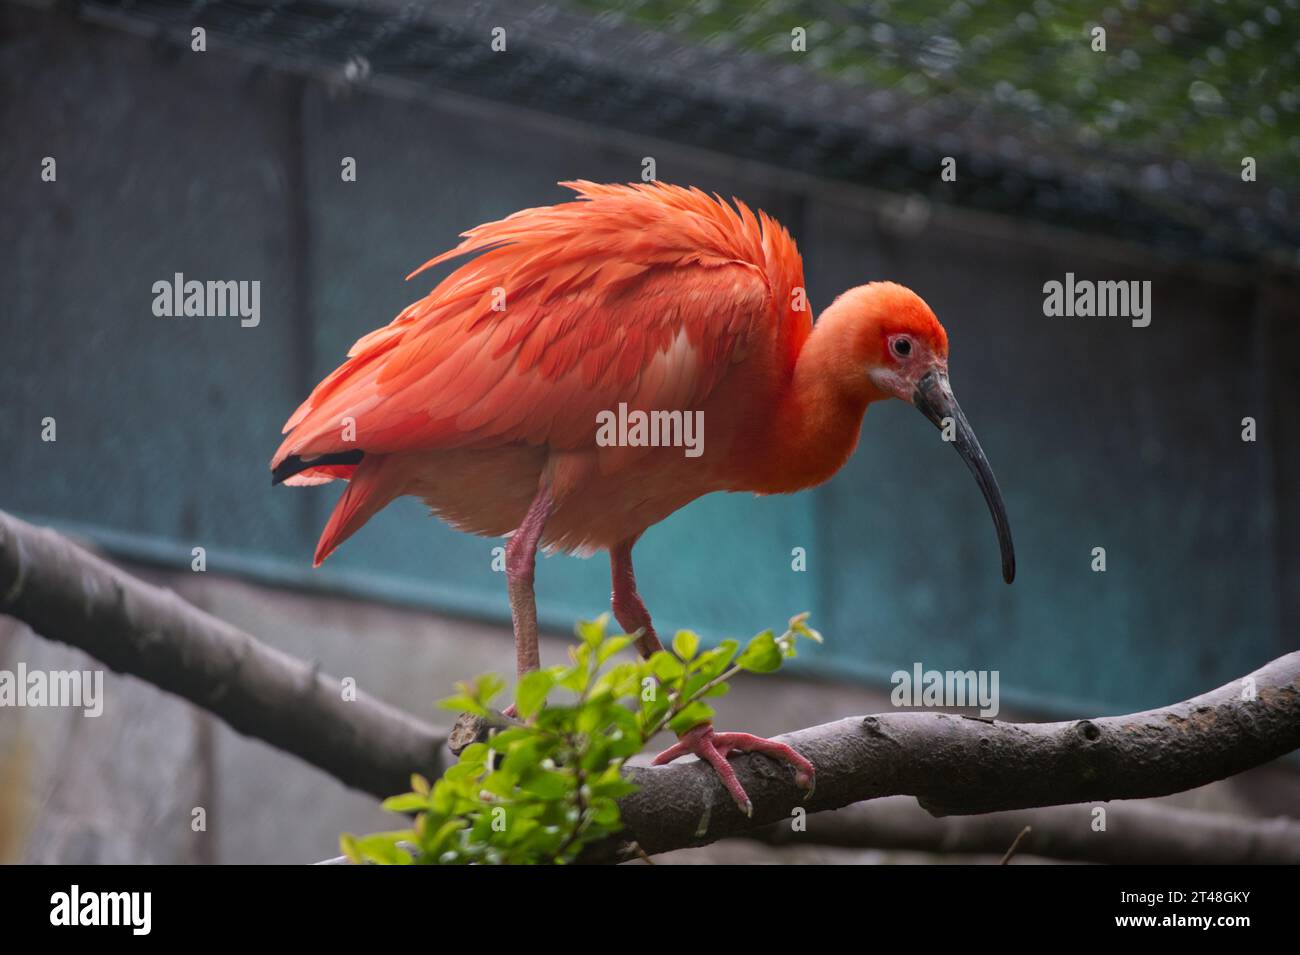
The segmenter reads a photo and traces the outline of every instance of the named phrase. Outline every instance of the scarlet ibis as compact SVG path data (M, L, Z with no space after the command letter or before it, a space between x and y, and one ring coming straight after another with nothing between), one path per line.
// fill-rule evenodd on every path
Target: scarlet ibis
M348 483L315 549L316 566L396 496L415 495L452 527L482 536L507 536L506 573L520 675L539 666L534 575L537 548L587 555L604 549L610 554L613 613L643 656L662 649L633 577L632 548L647 528L710 491L789 493L821 484L838 471L855 449L867 405L889 397L909 402L940 427L973 472L994 519L1006 582L1014 578L1014 551L1005 509L995 477L949 385L947 333L921 297L901 285L875 281L840 294L813 325L797 246L781 224L739 202L668 184L603 184L573 181L578 200L525 210L464 232L461 243L413 272L478 252L388 325L359 339L343 364L319 383L283 427L287 435L272 461L273 482L307 486L342 479ZM758 751L791 762L802 785L811 785L815 766L786 744L702 725L684 734L656 763L692 752L712 765L743 812L752 808L726 757L730 751ZM704 425L694 454L627 427L600 433L615 412L625 417L659 411L662 425L677 411Z

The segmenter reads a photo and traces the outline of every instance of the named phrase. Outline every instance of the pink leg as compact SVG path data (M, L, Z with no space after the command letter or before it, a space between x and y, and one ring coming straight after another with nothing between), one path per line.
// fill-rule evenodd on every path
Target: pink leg
M517 656L517 673L519 677L539 667L538 631L534 583L536 553L544 527L553 507L553 502L549 488L543 486L533 501L523 521L510 538L506 550L506 569Z
M704 723L680 735L678 743L658 755L653 763L660 766L690 753L710 764L741 811L752 817L752 803L727 758L730 752L757 752L789 762L796 768L796 784L811 790L815 769L812 763L788 745L744 733L716 733L711 723ZM642 657L648 657L663 648L653 628L650 616L637 591L631 556L634 540L628 540L611 549L612 609L620 625L627 633L640 633L635 645Z
M647 658L663 648L654 630L650 616L636 589L636 584L631 556L634 539L622 542L610 551L612 585L611 607L617 620L625 632L631 634L640 632L635 645L641 656Z

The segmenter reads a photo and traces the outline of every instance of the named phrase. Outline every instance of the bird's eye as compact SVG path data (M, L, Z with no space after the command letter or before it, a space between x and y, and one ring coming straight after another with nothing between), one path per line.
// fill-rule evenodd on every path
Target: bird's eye
M894 353L900 357L906 357L910 355L912 350L912 341L904 336L894 340L892 346Z

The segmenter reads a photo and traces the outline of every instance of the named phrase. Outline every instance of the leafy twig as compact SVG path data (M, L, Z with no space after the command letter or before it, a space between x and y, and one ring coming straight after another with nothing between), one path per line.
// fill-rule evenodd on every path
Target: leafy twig
M613 657L633 641L628 635L605 636L606 618L579 624L569 664L530 672L521 679L514 695L519 724L498 724L485 741L468 743L460 753L460 761L435 783L413 776L411 791L385 800L384 808L416 817L412 828L357 837L346 834L340 839L344 855L356 862L443 864L573 862L587 844L613 836L622 826L617 800L636 789L623 777L624 762L665 726L680 733L712 718L713 710L703 700L726 693L729 679L743 671L769 673L794 654L797 638L821 639L801 615L779 638L769 631L758 634L741 650L739 641L727 640L701 653L699 636L687 630L676 634L672 652L660 651L642 662L609 664ZM457 693L440 704L482 720L492 719L491 700L505 688L501 678L489 674L458 684ZM565 692L573 694L571 703L555 697Z

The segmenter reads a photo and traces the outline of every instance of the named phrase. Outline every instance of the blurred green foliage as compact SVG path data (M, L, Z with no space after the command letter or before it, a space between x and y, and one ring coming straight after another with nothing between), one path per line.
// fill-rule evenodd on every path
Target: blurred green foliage
M1247 153L1262 163L1300 157L1300 42L1298 1L1117 0L1107 3L1055 0L1009 3L996 0L866 0L862 2L715 0L688 3L681 0L569 0L570 5L725 49L753 51L789 60L794 29L806 31L806 52L794 54L815 73L866 88L898 91L942 114L967 117L973 109L1007 120L1008 128L1054 141L1174 156L1236 172ZM1094 28L1105 29L1105 52L1094 51Z

